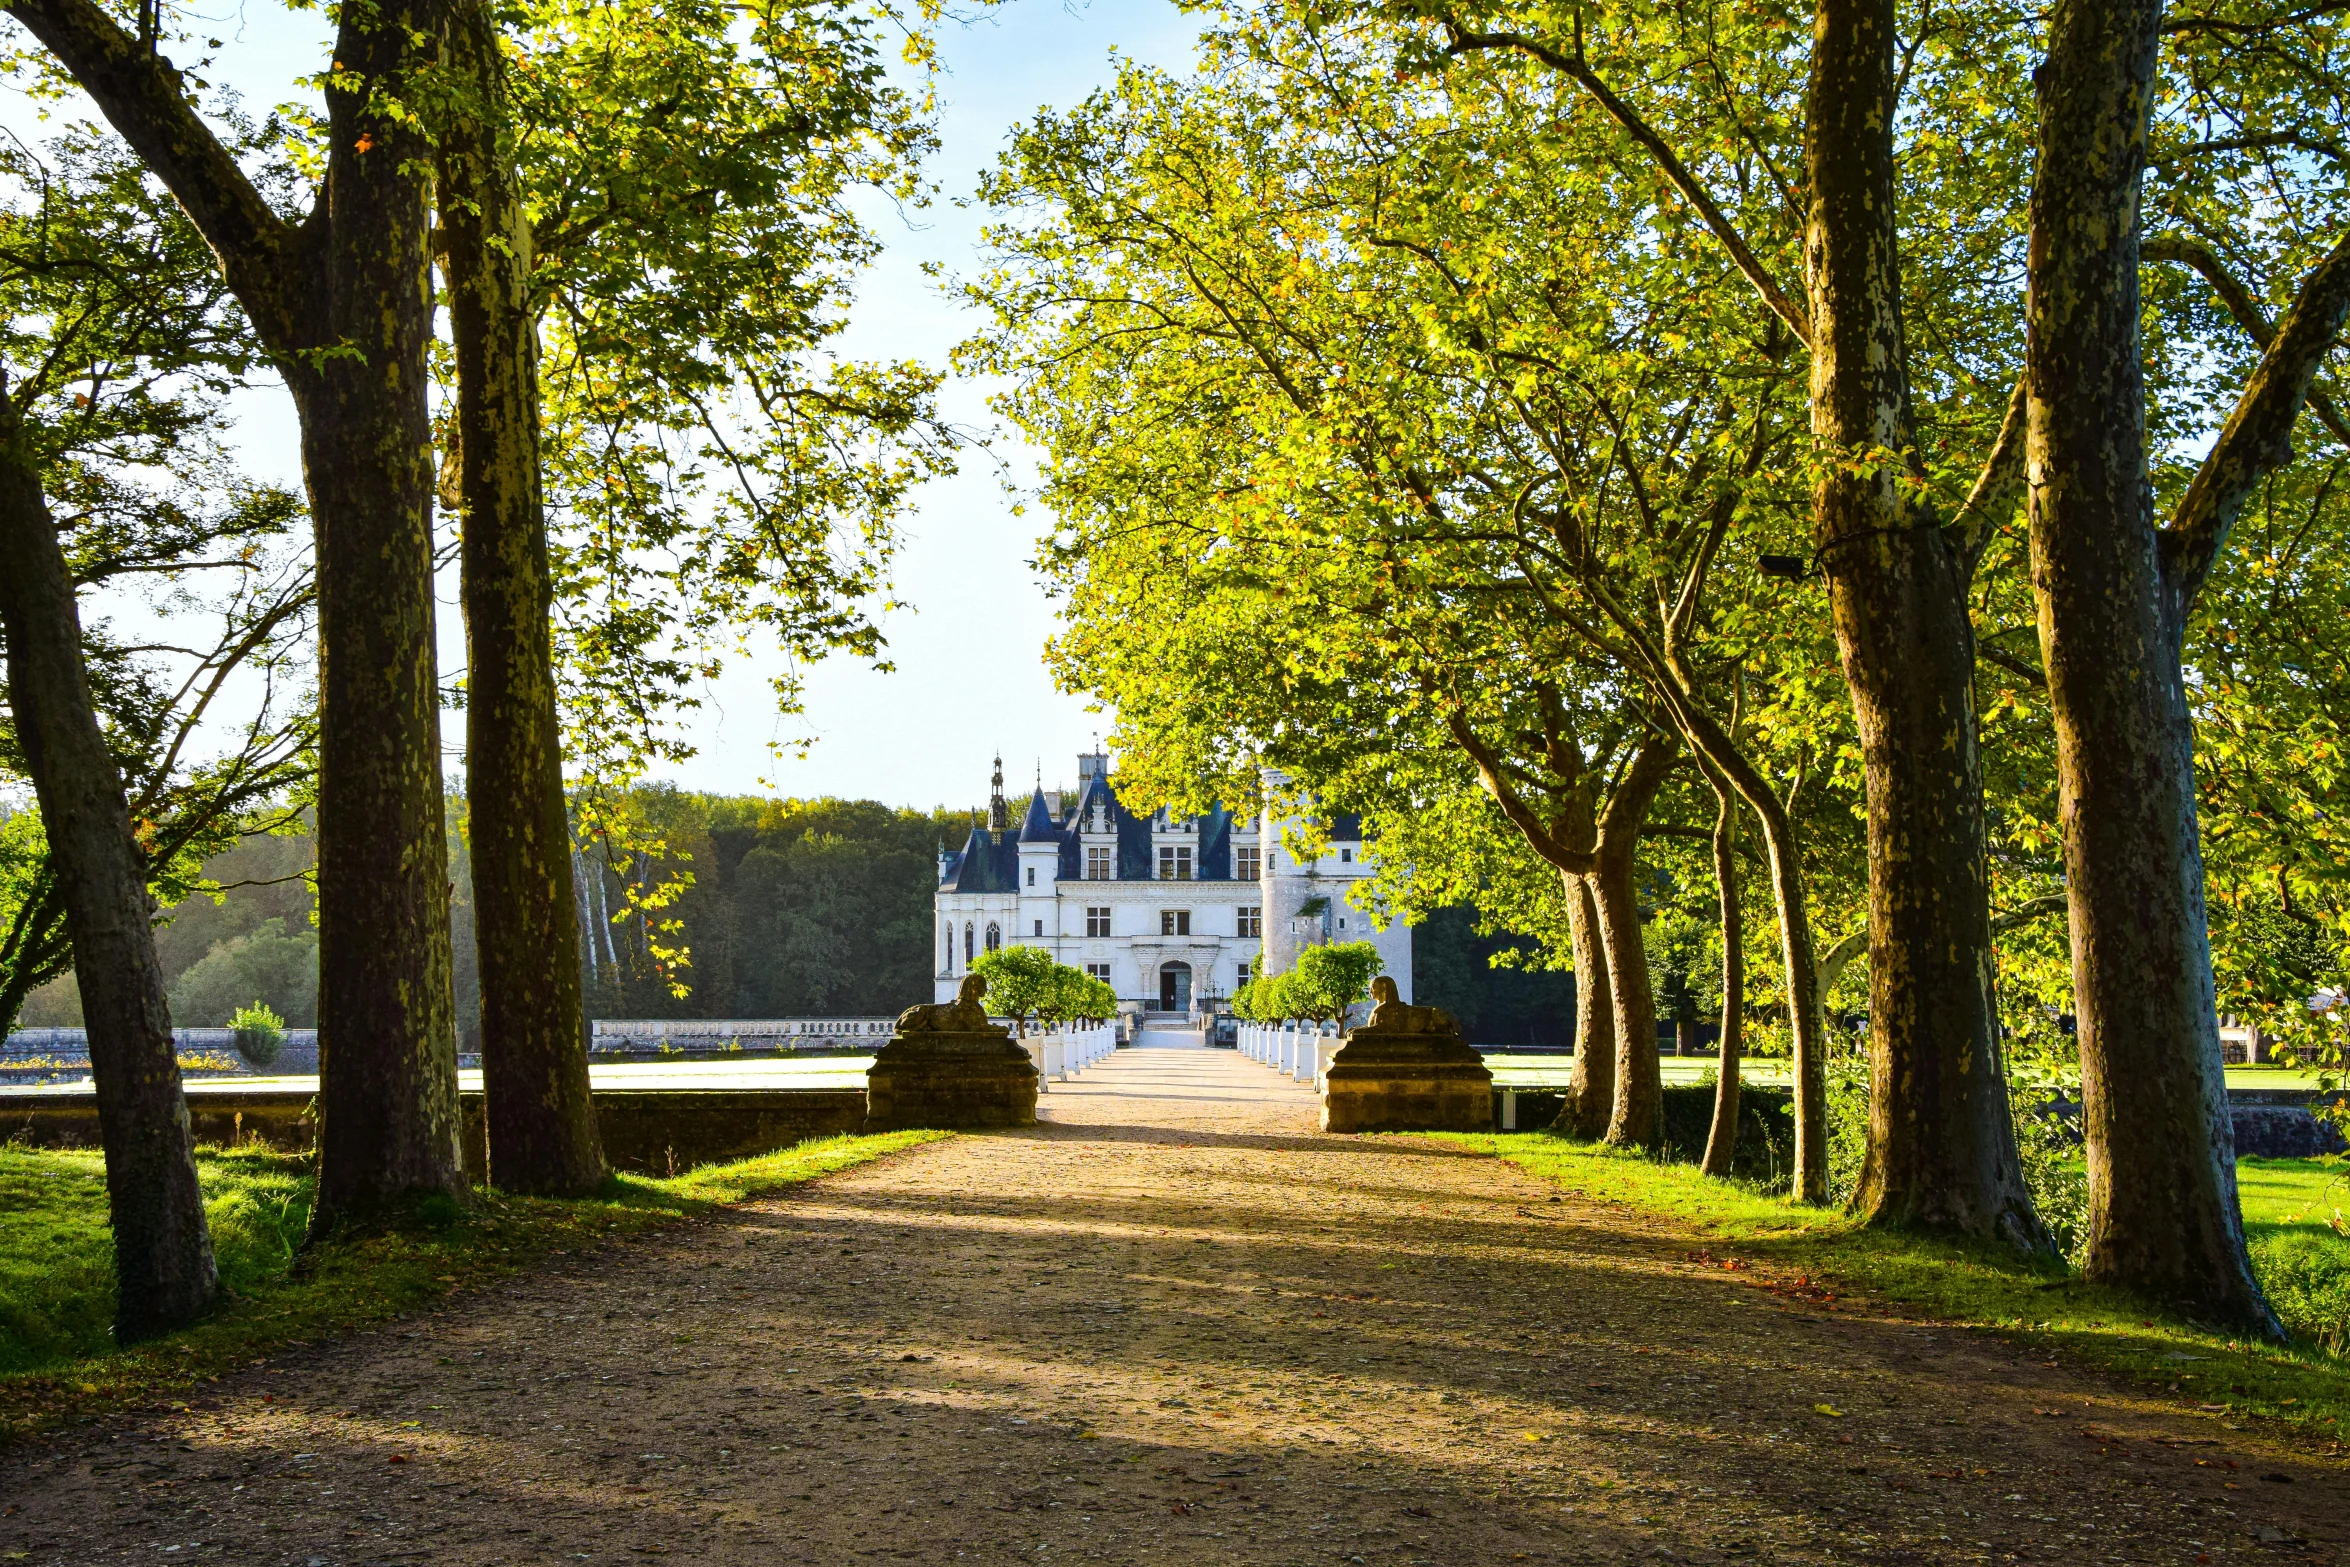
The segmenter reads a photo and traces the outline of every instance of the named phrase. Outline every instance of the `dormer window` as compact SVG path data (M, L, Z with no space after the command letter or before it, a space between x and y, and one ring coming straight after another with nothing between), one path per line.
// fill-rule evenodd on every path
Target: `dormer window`
M1352 863L1353 859L1353 852L1351 848L1342 848L1340 852L1341 863Z
M1108 881L1114 879L1113 849L1107 846L1089 846L1086 851L1086 879L1092 881Z
M1187 881L1193 879L1193 851L1189 845L1161 845L1158 850L1158 880Z

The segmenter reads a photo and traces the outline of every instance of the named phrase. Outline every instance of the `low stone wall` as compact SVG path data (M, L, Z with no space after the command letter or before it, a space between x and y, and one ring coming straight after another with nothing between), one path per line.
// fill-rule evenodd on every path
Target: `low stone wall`
M593 1097L607 1159L619 1171L666 1176L695 1166L773 1152L815 1137L857 1132L865 1120L866 1096L861 1088L803 1089L597 1091ZM315 1096L306 1092L208 1091L191 1083L186 1094L196 1140L201 1144L265 1146L288 1152L309 1152L316 1142ZM94 1094L49 1091L38 1094L0 1094L0 1141L18 1141L35 1147L96 1148L101 1142ZM486 1123L483 1095L474 1091L462 1094L462 1150L468 1175L483 1179Z

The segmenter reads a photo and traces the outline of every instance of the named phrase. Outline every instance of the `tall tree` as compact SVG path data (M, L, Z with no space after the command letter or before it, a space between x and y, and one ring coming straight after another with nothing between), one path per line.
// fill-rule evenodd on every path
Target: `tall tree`
M0 592L7 665L7 730L33 782L46 841L48 879L71 939L98 1103L117 1279L116 1337L126 1342L187 1323L213 1303L218 1283L153 931L150 854L162 847L135 827L123 767L102 723L89 649L106 647L82 627L69 537L86 578L139 563L148 571L193 573L224 519L194 508L169 474L217 478L218 402L250 365L240 322L193 231L145 185L136 167L69 134L46 164L20 145L0 157L21 205L0 216ZM134 756L165 722L133 720L122 740ZM267 505L234 515L236 521L267 523ZM64 496L73 514L61 525L50 496Z
M2292 308L2274 333L2165 528L2155 525L2141 323L2141 200L2164 29L2158 0L2103 6L2066 2L2052 10L2038 117L2039 163L2033 190L2027 418L2031 535L2044 669L2055 728L2090 1180L2088 1273L2272 1338L2282 1331L2251 1273L2242 1231L2214 994L2195 803L2194 736L2182 660L2188 618L2247 499L2289 451L2317 372L2350 317L2350 240L2337 243L2307 270Z
M1513 54L1568 80L1620 129L1616 168L1639 167L1740 272L1759 310L1789 329L1809 353L1815 484L1811 542L1830 587L1838 641L1861 735L1870 824L1871 1149L1859 1204L1872 1220L2002 1234L2024 1245L2041 1244L2013 1143L1996 1016L1968 585L1980 545L1966 530L1942 527L1919 435L1901 278L1903 206L1895 186L1896 147L1906 125L1939 126L1941 104L1902 103L1899 13L1892 0L1818 0L1807 55L1786 46L1784 11L1587 9L1538 0L1473 7L1410 0L1394 9L1431 27L1431 59ZM1930 57L1914 88L1950 76L1960 102L1989 102L1988 73L2010 51L1986 28L1969 55ZM1676 92L1638 104L1622 88L1656 52L1703 57L1707 71L1676 75ZM1791 260L1805 269L1801 295L1780 280ZM2013 469L2013 441L1994 448L1992 467ZM1785 80L1791 61L1809 73L1799 92Z
M495 19L482 0L456 0L450 10L448 101L439 134L438 243L446 277L457 396L447 438L455 460L467 657L468 850L479 979L489 1178L506 1190L570 1196L594 1189L606 1175L588 1073L569 806L565 796L552 626L553 586L541 482L539 366L533 237L516 168L505 54Z
M91 0L23 0L11 10L177 199L219 257L224 275L296 403L314 530L321 645L318 802L322 1154L313 1223L320 1230L413 1193L462 1193L431 570L431 473L426 352L432 337L429 204L434 152L410 96L437 56L445 26L440 0L388 0L339 7L333 56L325 77L324 170L307 213L280 213L196 109L185 75L160 53L152 10L136 34Z

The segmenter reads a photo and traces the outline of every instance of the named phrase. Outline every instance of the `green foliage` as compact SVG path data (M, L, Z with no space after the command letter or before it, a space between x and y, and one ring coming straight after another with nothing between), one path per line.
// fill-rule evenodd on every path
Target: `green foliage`
M585 836L612 835L628 822L617 792L652 760L691 754L678 720L746 636L787 655L773 690L780 711L797 711L797 669L836 650L879 659L883 644L867 610L885 597L896 515L913 485L951 470L952 439L931 413L938 372L916 364L846 362L835 353L858 279L879 248L861 213L864 201L920 202L919 162L936 144L922 104L889 81L885 42L901 19L887 8L817 0L741 6L705 0L649 6L625 0L537 0L501 14L541 321L544 449L570 753L586 768Z
M315 933L307 928L289 933L281 919L271 918L249 932L220 944L168 986L174 1024L186 1027L236 1026L232 1016L249 1003L262 1005L299 1027L315 1025L318 982L318 941Z
M969 965L969 971L986 980L986 1006L991 1014L1013 1018L1017 1030L1024 1035L1027 1022L1055 1000L1062 986L1057 973L1065 968L1041 948L1013 945L978 954Z
M1381 956L1370 942L1322 943L1302 950L1283 995L1294 1016L1335 1023L1343 1021L1349 1008L1367 997L1372 979L1380 973Z
M2258 1233L2251 1238L2250 1251L2255 1271L2271 1304L2293 1339L2338 1356L2350 1354L2350 1239L2322 1230Z
M1108 983L1071 966L1056 964L1045 999L1038 1009L1040 1018L1047 1023L1082 1022L1099 1023L1114 1019L1118 1013L1118 1003L1114 990Z
M212 255L172 200L113 139L79 124L39 147L11 140L0 156L0 384L41 475L78 588L123 595L171 630L126 640L99 614L83 612L85 673L123 779L156 900L170 906L195 888L204 856L277 818L308 783L312 727L303 666L313 604L307 566L287 537L302 518L291 494L253 482L238 469L229 443L228 397L263 369ZM37 822L18 817L0 832L0 1027L12 1022L28 993L68 968L63 908ZM12 718L0 707L0 780L27 776Z
M469 1208L442 1197L437 1222L416 1229L340 1236L309 1247L298 1272L293 1265L308 1226L310 1159L253 1148L199 1149L196 1155L228 1306L193 1328L119 1352L111 1342L114 1287L102 1158L94 1152L34 1150L0 1144L0 1440L116 1407L152 1403L289 1343L332 1336L429 1305L457 1288L493 1283L557 1250L574 1252L832 1172L944 1135L920 1131L817 1139L772 1154L689 1170L667 1180L616 1175L596 1197L574 1200L534 1199L477 1191Z
M285 1041L285 1019L263 1003L256 1002L239 1010L231 1017L229 1025L234 1032L234 1046L247 1063L256 1067L265 1067L276 1061Z

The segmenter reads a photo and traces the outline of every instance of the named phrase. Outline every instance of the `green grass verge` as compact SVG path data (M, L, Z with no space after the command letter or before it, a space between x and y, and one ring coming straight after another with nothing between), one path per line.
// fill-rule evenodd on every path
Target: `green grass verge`
M95 1153L0 1146L0 1442L68 1419L184 1394L197 1384L272 1350L403 1315L461 1288L513 1274L546 1258L693 1216L944 1136L933 1131L822 1138L765 1156L697 1168L665 1180L619 1175L596 1197L574 1200L537 1199L482 1192L470 1208L449 1204L438 1225L338 1239L301 1253L311 1193L310 1159L255 1148L198 1150L198 1163L227 1300L220 1311L186 1331L120 1351L111 1340L114 1291L102 1156Z
M1862 1303L1997 1330L2035 1349L2067 1353L2235 1423L2276 1422L2306 1438L2339 1442L2350 1415L2350 1362L2311 1340L2310 1321L2350 1317L2350 1243L2314 1219L2350 1202L2340 1160L2245 1160L2240 1172L2256 1266L2282 1315L2305 1336L2290 1350L2239 1343L2159 1311L2121 1292L2089 1285L2060 1264L2033 1264L1996 1245L1965 1243L1911 1232L1865 1229L1835 1213L1806 1208L1672 1164L1536 1133L1442 1135L1442 1140L1492 1152L1567 1192L1677 1220L1693 1234L1692 1251L1744 1266L1747 1280L1804 1309L1845 1310Z

